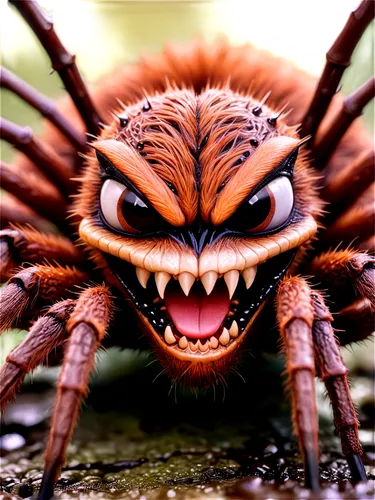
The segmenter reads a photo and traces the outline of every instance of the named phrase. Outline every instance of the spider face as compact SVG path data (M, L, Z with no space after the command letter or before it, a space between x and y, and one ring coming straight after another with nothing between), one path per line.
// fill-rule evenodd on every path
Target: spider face
M77 211L84 216L80 226L80 236L90 247L99 250L122 291L129 297L161 359L171 372L180 374L194 364L200 381L210 378L212 368L223 371L232 365L267 295L272 291L293 261L298 251L317 230L313 212L316 202L307 162L300 150L301 142L296 137L295 131L274 120L275 114L252 99L227 90L210 89L198 96L189 90L172 90L120 111L119 116L94 145L95 150L83 179Z

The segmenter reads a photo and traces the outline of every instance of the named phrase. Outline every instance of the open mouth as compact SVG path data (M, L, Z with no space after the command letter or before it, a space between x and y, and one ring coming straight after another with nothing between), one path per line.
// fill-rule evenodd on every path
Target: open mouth
M289 266L295 254L295 250L290 250L272 258L257 267L252 267L242 271L232 270L219 277L215 272L210 272L197 279L189 273L183 273L175 277L165 272L151 273L144 268L136 267L125 261L111 255L106 255L109 265L132 300L136 309L144 316L161 343L177 357L183 353L189 357L198 358L210 357L226 350L239 339L262 302L280 280Z

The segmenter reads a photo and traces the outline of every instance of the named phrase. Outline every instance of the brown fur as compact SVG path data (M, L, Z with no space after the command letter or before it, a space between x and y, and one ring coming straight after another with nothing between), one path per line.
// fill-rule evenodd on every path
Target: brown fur
M249 193L299 142L298 128L312 95L315 81L288 63L247 46L233 49L223 40L213 46L197 43L186 49L168 49L161 55L148 58L135 65L125 67L101 81L93 90L93 100L107 123L94 146L108 157L117 168L133 182L165 220L176 227L203 221L218 225L224 223ZM317 190L318 180L312 160L305 151L301 150L294 170L293 183L295 199L294 221L277 233L250 239L225 237L205 248L201 255L169 238L145 239L119 235L104 227L98 214L101 183L98 163L93 150L87 157L73 211L76 223L80 223L81 240L107 284L121 288L105 260L105 253L111 253L135 265L153 271L167 271L174 276L186 270L196 277L207 271L220 274L255 266L291 248L297 248L296 258L288 270L292 275L281 283L278 294L278 317L285 344L293 398L294 420L302 451L313 450L318 479L316 408L314 398L315 362L311 332L315 322L310 289L303 279L295 276L311 247L324 203ZM108 289L103 286L82 291L67 326L71 336L65 354L47 454L44 485L56 481L77 416L81 398L86 392L95 352L104 336L111 316L112 302ZM262 314L268 304L263 302L242 333L212 353L202 354L169 345L137 310L153 349L176 385L179 381L200 386L218 383L237 362L245 342L269 325ZM71 294L75 284L87 279L84 273L59 267L39 266L23 270L13 277L5 289L6 313L0 326L9 325L38 297L46 301ZM334 178L342 167L351 163L371 142L355 124L341 141L337 150L324 168L322 182ZM70 174L79 164L76 152L56 130L49 126L43 140L53 152L55 170L61 173L61 165L68 164L61 183L69 185ZM346 268L358 274L349 273L348 286L371 303L371 285L374 274L373 261L358 253L345 263ZM61 102L61 109L82 132L84 127L69 101ZM18 159L16 164L25 172L37 169L29 160ZM343 99L337 96L325 120L326 124ZM10 383L16 374L8 367L2 373ZM360 325L361 332L367 332L369 312L365 312L366 323ZM334 280L335 269L325 278ZM356 320L358 311L347 310ZM122 115L122 122L116 117L115 112ZM325 127L323 122L318 137Z

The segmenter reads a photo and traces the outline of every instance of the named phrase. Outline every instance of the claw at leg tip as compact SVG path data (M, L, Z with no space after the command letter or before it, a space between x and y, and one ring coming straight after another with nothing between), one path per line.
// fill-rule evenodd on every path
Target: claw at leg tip
M352 481L356 482L361 481L368 481L367 475L361 458L359 454L352 454L347 457L347 461L351 472L352 477Z
M304 454L305 476L305 487L312 490L315 494L320 491L320 481L319 464L315 452L312 450L305 450Z

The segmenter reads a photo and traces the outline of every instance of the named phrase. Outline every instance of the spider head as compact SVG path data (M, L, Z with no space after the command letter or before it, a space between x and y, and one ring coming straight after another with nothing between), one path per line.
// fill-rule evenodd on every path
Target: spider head
M227 90L210 89L198 95L189 90L172 90L122 110L119 116L94 145L94 151L82 181L76 212L83 217L79 234L86 244L100 252L120 288L131 300L160 359L172 377L184 377L188 382L202 385L212 382L216 372L225 372L234 364L266 297L276 286L300 250L316 231L317 200L307 160L300 151L301 142L294 130L272 119L273 113L250 98Z

